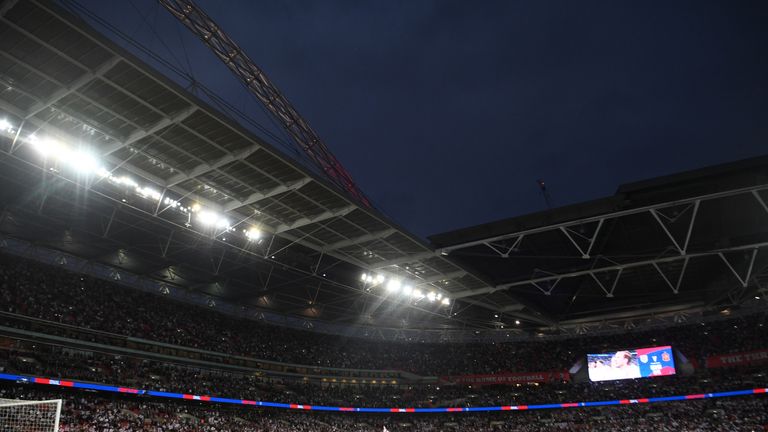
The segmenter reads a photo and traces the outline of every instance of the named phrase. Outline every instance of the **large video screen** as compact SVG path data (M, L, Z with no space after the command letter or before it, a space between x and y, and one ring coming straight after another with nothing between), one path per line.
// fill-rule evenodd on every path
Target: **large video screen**
M614 352L587 355L589 377L591 381L598 381L641 378L657 376L674 375L675 371L674 359L671 346L654 347L626 350Z

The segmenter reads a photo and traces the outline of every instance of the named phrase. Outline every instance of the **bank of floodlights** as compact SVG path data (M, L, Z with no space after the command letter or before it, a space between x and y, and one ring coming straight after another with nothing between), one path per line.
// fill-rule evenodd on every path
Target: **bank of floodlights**
M50 136L39 136L34 133L21 138L19 128L6 118L0 117L0 135L28 145L38 153L45 161L48 169L62 173L68 170L79 176L98 181L103 181L121 189L132 192L137 196L163 206L163 211L169 210L184 215L187 220L186 227L197 226L208 229L214 229L221 234L238 232L225 214L220 213L194 202L185 205L181 200L173 198L167 190L161 191L149 184L141 184L132 177L125 175L115 175L113 170L108 169L87 145L75 146ZM389 278L381 274L363 274L361 279L367 288L381 287L388 295L396 295L413 302L424 300L446 306L450 305L450 300L442 294L434 291L425 292L404 280L394 277ZM264 233L256 227L240 229L245 241L260 243Z
M186 215L188 228L197 225L202 228L215 229L222 234L237 232L226 215L203 207L198 202L185 205L178 199L171 197L167 191L162 192L151 185L141 184L130 176L124 175L116 175L103 164L91 149L84 145L74 146L50 136L44 136L33 133L24 137L19 136L19 130L13 123L6 118L0 118L0 136L5 136L21 143L28 145L45 160L49 170L60 172L70 171L79 176L106 182L127 191L131 191L137 196L164 206L164 211L169 210ZM242 229L242 234L248 242L259 241L264 234L256 227Z
M361 280L367 289L375 287L381 287L386 294L392 296L397 295L401 298L410 301L417 302L425 299L431 303L437 303L446 306L450 305L450 299L441 293L433 291L426 292L413 286L413 285L396 277L387 277L381 274L376 274L362 273Z

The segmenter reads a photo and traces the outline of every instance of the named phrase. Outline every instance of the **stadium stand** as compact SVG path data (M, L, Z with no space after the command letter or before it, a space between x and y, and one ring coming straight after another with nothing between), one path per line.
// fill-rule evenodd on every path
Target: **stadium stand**
M506 372L532 372L532 364L539 371L568 369L577 357L588 352L598 352L609 347L672 345L694 361L703 362L707 355L765 348L768 332L762 315L747 322L736 320L676 327L662 335L655 331L639 332L594 338L585 337L559 341L517 342L513 344L393 344L374 343L268 326L254 321L238 320L208 309L183 307L169 299L136 291L111 283L70 273L57 268L1 254L3 266L0 270L0 293L3 299L3 310L15 314L96 330L194 348L273 361L325 367L366 369L396 369L430 376ZM9 327L25 321L3 315L2 319Z

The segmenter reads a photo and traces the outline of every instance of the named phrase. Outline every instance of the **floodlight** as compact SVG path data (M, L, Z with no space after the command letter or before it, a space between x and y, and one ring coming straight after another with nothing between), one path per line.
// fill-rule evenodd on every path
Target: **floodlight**
M86 150L82 149L73 153L69 152L65 161L74 168L81 174L90 174L98 172L100 169L99 163L94 155Z
M430 302L434 302L436 298L436 293L434 292L429 292L427 295L427 297Z
M361 280L364 282L367 282L368 280L368 275L365 273L364 272L361 276Z
M124 176L119 178L115 179L116 182L120 184L136 188L138 187L138 183L137 183L132 179L130 177Z
M442 297L442 293L438 293L436 297L437 300L441 300L443 296Z
M411 296L415 298L421 298L425 295L419 289L415 289L411 292Z
M447 298L443 298L441 303L446 306L450 304L450 299L446 297Z
M400 290L401 286L401 282L393 279L388 282L386 288L388 292L397 292Z
M179 206L179 202L175 200L168 197L167 196L164 200L164 203L169 206L173 208L177 208Z
M260 230L254 227L252 227L245 232L245 235L248 240L254 241L260 239L262 234Z
M161 199L162 195L161 193L151 188L147 187L136 188L137 193L144 197L151 198L157 201Z
M4 119L0 119L0 131L9 132L13 131L13 126L7 119L3 118Z
M379 275L376 276L376 281L379 283L383 283L385 281L385 277L384 276L379 274Z
M520 325L521 323L522 322L518 319L516 319L515 322L516 325Z
M413 287L409 285L405 285L404 287L403 285L402 293L405 295L411 295L412 291L413 291Z
M67 159L68 154L69 152L64 145L60 142L51 138L38 139L35 135L31 135L29 139L33 147L44 157L52 157L58 159Z
M197 217L198 221L202 224L208 226L218 225L219 218L218 215L209 211L203 210L198 212Z

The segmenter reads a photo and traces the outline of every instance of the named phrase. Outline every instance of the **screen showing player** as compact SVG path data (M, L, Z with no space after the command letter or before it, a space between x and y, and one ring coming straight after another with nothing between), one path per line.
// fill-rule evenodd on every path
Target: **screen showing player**
M598 381L641 378L646 377L675 375L675 368L673 354L671 346L654 347L626 350L613 352L587 355L589 377L591 381Z

